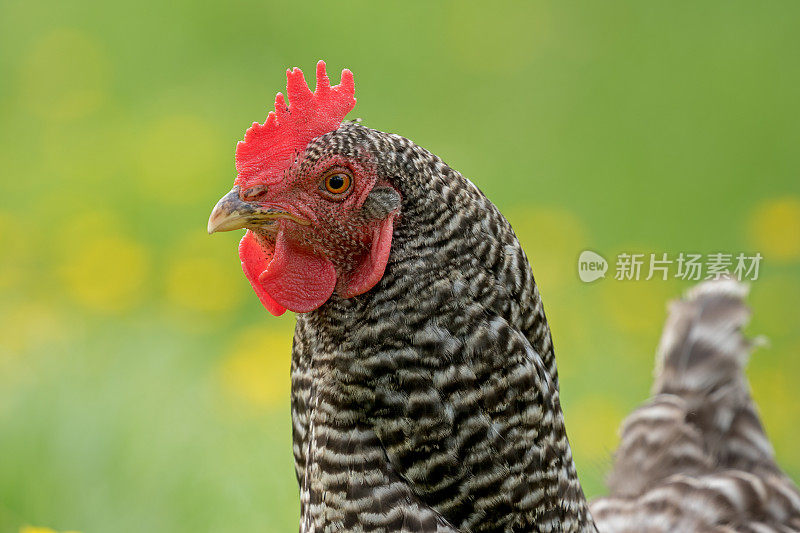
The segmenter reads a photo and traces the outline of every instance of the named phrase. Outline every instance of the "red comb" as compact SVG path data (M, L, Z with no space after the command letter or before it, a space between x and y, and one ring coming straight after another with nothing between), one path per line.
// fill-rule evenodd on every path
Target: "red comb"
M275 110L269 113L263 125L256 122L246 131L244 139L237 144L235 159L238 174L235 183L245 189L257 182L272 182L280 178L293 161L297 153L305 149L312 139L338 128L345 116L355 106L353 73L345 68L342 72L340 84L331 87L324 62L320 60L317 65L315 92L311 92L300 69L287 70L287 94L290 102L287 107L283 94L277 93L275 100Z

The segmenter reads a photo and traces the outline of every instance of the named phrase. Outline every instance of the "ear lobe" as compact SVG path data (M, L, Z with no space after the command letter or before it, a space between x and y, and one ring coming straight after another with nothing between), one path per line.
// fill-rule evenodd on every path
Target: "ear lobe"
M389 186L377 186L369 193L362 206L362 212L370 218L382 220L398 209L401 203L401 199L400 195L396 190Z
M363 257L348 281L345 288L339 291L341 297L348 298L365 293L375 286L383 276L390 252L393 232L393 225L396 214L390 214L374 231L370 252Z

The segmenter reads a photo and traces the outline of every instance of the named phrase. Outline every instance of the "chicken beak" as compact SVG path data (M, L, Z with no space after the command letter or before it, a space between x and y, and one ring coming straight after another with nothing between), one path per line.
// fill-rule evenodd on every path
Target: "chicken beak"
M272 223L276 220L283 218L292 220L302 225L309 225L308 221L283 210L268 208L259 204L242 201L239 192L239 186L235 186L231 191L220 199L213 209L209 218L207 229L209 234L217 232L257 227Z

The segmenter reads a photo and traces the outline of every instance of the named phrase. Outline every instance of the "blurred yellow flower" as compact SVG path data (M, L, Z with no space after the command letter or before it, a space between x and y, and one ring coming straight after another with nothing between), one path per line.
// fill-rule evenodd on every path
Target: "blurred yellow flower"
M234 145L228 140L219 138L210 124L197 117L196 116L168 116L161 119L143 134L140 155L141 170L138 174L137 181L150 196L157 200L173 204L178 203L191 204L199 200L214 201L207 196L210 190L217 192L220 186L220 180L225 181L225 176L218 174L225 168L229 168L231 183L234 169L231 163Z
M88 235L86 240L71 248L60 269L60 273L68 294L87 307L102 311L117 311L127 309L139 302L149 272L149 255L146 249L138 243L120 235Z
M22 61L22 69L20 77L20 93L25 104L38 116L46 120L78 118L94 110L105 100L109 78L109 62L97 42L86 34L74 29L57 29L39 40L28 51Z
M181 243L173 248L175 254L168 263L165 279L167 300L183 308L204 312L228 311L238 305L245 294L249 294L249 287L240 268L235 245L225 240L211 240L204 230L192 234Z
M234 279L230 272L236 273L235 265L206 257L191 256L177 258L172 261L167 272L167 294L170 301L187 308L200 311L223 311L228 310L238 304L241 298L240 283L242 276L238 276Z
M273 331L260 327L252 327L241 332L220 367L220 376L225 389L234 396L257 407L266 408L288 404L290 387L290 368L292 337L291 333Z
M758 251L764 255L767 261L773 259L787 261L800 259L800 198L792 197L783 197L764 202L757 207L751 216L750 225L751 240Z
M528 257L538 284L542 287L555 288L561 287L573 280L577 283L577 262L579 254L589 245L587 232L583 223L577 215L569 211L556 208L517 208L508 210L506 214Z

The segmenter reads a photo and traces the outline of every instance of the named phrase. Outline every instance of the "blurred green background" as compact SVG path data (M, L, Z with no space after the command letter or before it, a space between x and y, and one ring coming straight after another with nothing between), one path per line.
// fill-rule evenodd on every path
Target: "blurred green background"
M762 252L761 277L752 284L753 334L767 335L772 345L755 353L748 374L780 462L795 479L800 479L800 310L800 31L800 2L501 2L476 4L464 2L210 2L0 0L0 513L0 531L17 532L26 525L89 532L297 531L298 501L291 458L288 395L289 348L294 317L271 318L259 304L239 268L235 233L206 236L206 216L234 179L233 148L251 121L263 121L288 67L299 66L312 78L316 59L325 58L332 73L349 66L356 74L357 115L372 127L405 135L436 153L479 185L512 221L533 263L552 325L561 374L562 397L577 463L588 495L599 495L621 418L649 395L653 358L668 301L691 285L683 280L580 283L576 270L577 255L588 247L612 260L618 252Z

